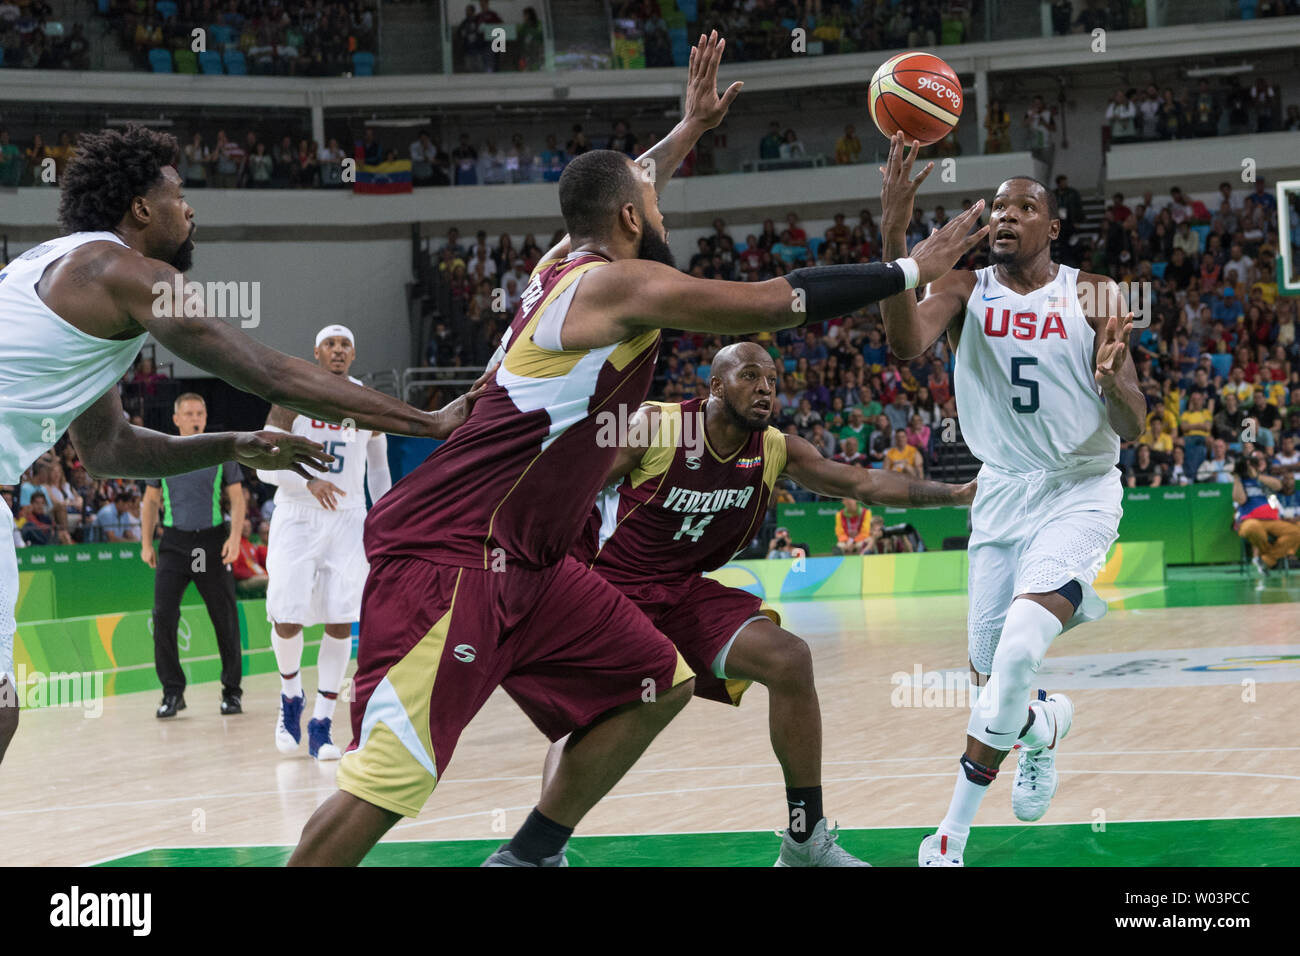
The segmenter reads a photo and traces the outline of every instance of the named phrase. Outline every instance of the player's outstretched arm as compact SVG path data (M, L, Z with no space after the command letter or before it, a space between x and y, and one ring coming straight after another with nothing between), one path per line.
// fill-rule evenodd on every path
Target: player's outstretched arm
M349 419L359 428L425 437L446 438L467 416L481 389L480 385L435 413L420 411L395 398L349 382L309 362L274 351L216 318L166 314L182 310L158 306L162 301L155 288L175 289L178 270L160 261L132 255L120 255L107 268L103 281L119 308L172 352L243 390L256 394L271 402L331 423Z
M976 481L960 485L918 479L879 469L864 468L833 461L823 457L810 442L796 436L787 436L787 463L784 473L802 486L820 495L839 498L850 497L865 503L902 507L922 507L968 505L974 500Z
M942 274L929 281L926 299L918 305L914 292L909 289L881 302L881 312L887 340L891 348L901 359L910 360L924 353L964 311L966 300L973 286L973 276L969 273L949 273L960 257L955 257ZM907 256L906 234L913 215L914 198L919 187L933 168L932 162L913 180L911 174L919 144L913 141L910 153L901 133L894 133L886 165L882 169L882 256L885 261L900 260ZM964 219L963 234L974 224L983 208L981 200L944 228L951 228L958 219ZM925 253L927 246L945 231L941 231L917 244L912 253L913 258ZM973 235L974 240L961 255L982 241L988 230L987 225Z
M698 42L690 51L683 117L667 135L636 160L660 196L677 169L703 134L719 125L742 88L743 82L734 82L720 95L717 90L717 72L725 46L725 39L719 37L716 30L708 36L701 35ZM560 242L543 255L539 263L563 258L571 252L570 237L566 234Z
M980 207L976 206L952 221L914 251L913 257L896 262L819 266L796 269L784 276L761 282L735 282L696 278L654 261L626 259L588 273L565 323L564 341L566 348L596 348L628 339L651 327L736 335L779 330L837 318L947 274L955 263L983 237L984 231L968 236L967 231Z
M75 420L69 428L69 436L88 473L99 478L153 478L180 474L233 460L250 469L290 469L307 478L306 467L321 471L333 458L318 444L302 437L263 431L254 433L234 432L203 434L186 437L172 436L131 425L126 422L117 389L110 389Z

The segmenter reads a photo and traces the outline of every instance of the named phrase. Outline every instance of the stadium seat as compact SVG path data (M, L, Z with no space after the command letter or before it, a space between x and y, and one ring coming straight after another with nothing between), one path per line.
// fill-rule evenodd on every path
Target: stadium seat
M206 29L211 47L222 48L237 41L234 31L230 27L218 24L213 24Z
M191 50L182 48L173 51L176 72L183 74L195 74L199 73L197 55Z
M152 48L148 54L148 58L152 72L159 73L173 73L172 59L169 51L161 48Z
M1229 376L1233 362L1233 358L1232 353L1214 353L1210 356L1215 375L1226 379Z
M797 366L797 360L792 358L785 358L783 361L785 372L793 372Z
M368 52L355 52L352 58L354 75L359 77L364 76L374 76L374 69L375 59L373 54Z
M110 10L111 4L111 0L97 0L96 4L97 6L97 11L102 15L107 16Z
M178 16L178 7L174 0L157 0L155 6L156 14L165 21L168 17Z
M1157 262L1151 264L1152 274L1159 279L1163 279L1168 263L1166 262Z
M238 50L227 50L223 55L223 61L225 68L225 72L231 75L239 75L243 76L248 74L247 62L242 52Z
M810 237L807 242L810 258L815 262L821 248L825 242L824 238L820 237Z
M1211 229L1211 225L1192 225L1189 230L1198 235L1199 239L1198 253L1203 252L1206 247Z
M688 22L694 22L698 17L698 0L677 0L677 6Z
M198 60L202 73L206 75L219 75L224 73L222 64L221 55L213 51L206 51L198 54Z

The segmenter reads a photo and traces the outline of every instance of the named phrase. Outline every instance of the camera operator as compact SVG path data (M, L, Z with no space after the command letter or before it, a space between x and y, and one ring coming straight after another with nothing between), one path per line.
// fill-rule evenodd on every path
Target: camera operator
M1265 473L1268 461L1260 451L1249 451L1233 467L1233 501L1237 505L1236 516L1237 533L1251 544L1255 553L1252 562L1261 576L1277 566L1278 561L1295 554L1300 547L1300 523L1283 520L1279 511L1276 497L1270 494L1282 490L1282 481Z

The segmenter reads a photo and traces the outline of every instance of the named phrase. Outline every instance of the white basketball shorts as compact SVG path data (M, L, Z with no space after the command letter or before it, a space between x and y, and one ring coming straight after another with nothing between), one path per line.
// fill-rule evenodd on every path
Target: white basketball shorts
M968 548L968 641L970 660L978 671L988 675L1009 606L1017 594L1053 592L1074 579L1082 585L1083 599L1068 627L1102 618L1107 606L1091 586L1117 536L1122 509L1121 473L1112 466L1101 473L1027 478L997 473L985 465L978 474L978 491L971 510L972 532Z
M15 549L13 516L7 507L0 505L0 592L0 682L7 676L16 683L14 656L14 641L16 629L15 611L19 588L19 575Z
M283 501L274 510L270 525L267 559L268 585L266 605L268 621L306 625L326 623L347 623L359 620L362 593L369 568L364 552L363 531L366 512L364 508L328 511L318 505Z

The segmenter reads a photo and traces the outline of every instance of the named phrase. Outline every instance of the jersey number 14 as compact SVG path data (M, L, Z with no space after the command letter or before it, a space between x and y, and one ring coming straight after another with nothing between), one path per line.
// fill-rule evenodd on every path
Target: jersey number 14
M681 529L673 535L673 540L680 540L684 534L688 536L697 543L706 526L711 522L713 515L709 514L697 523L693 523L700 515L685 515Z

